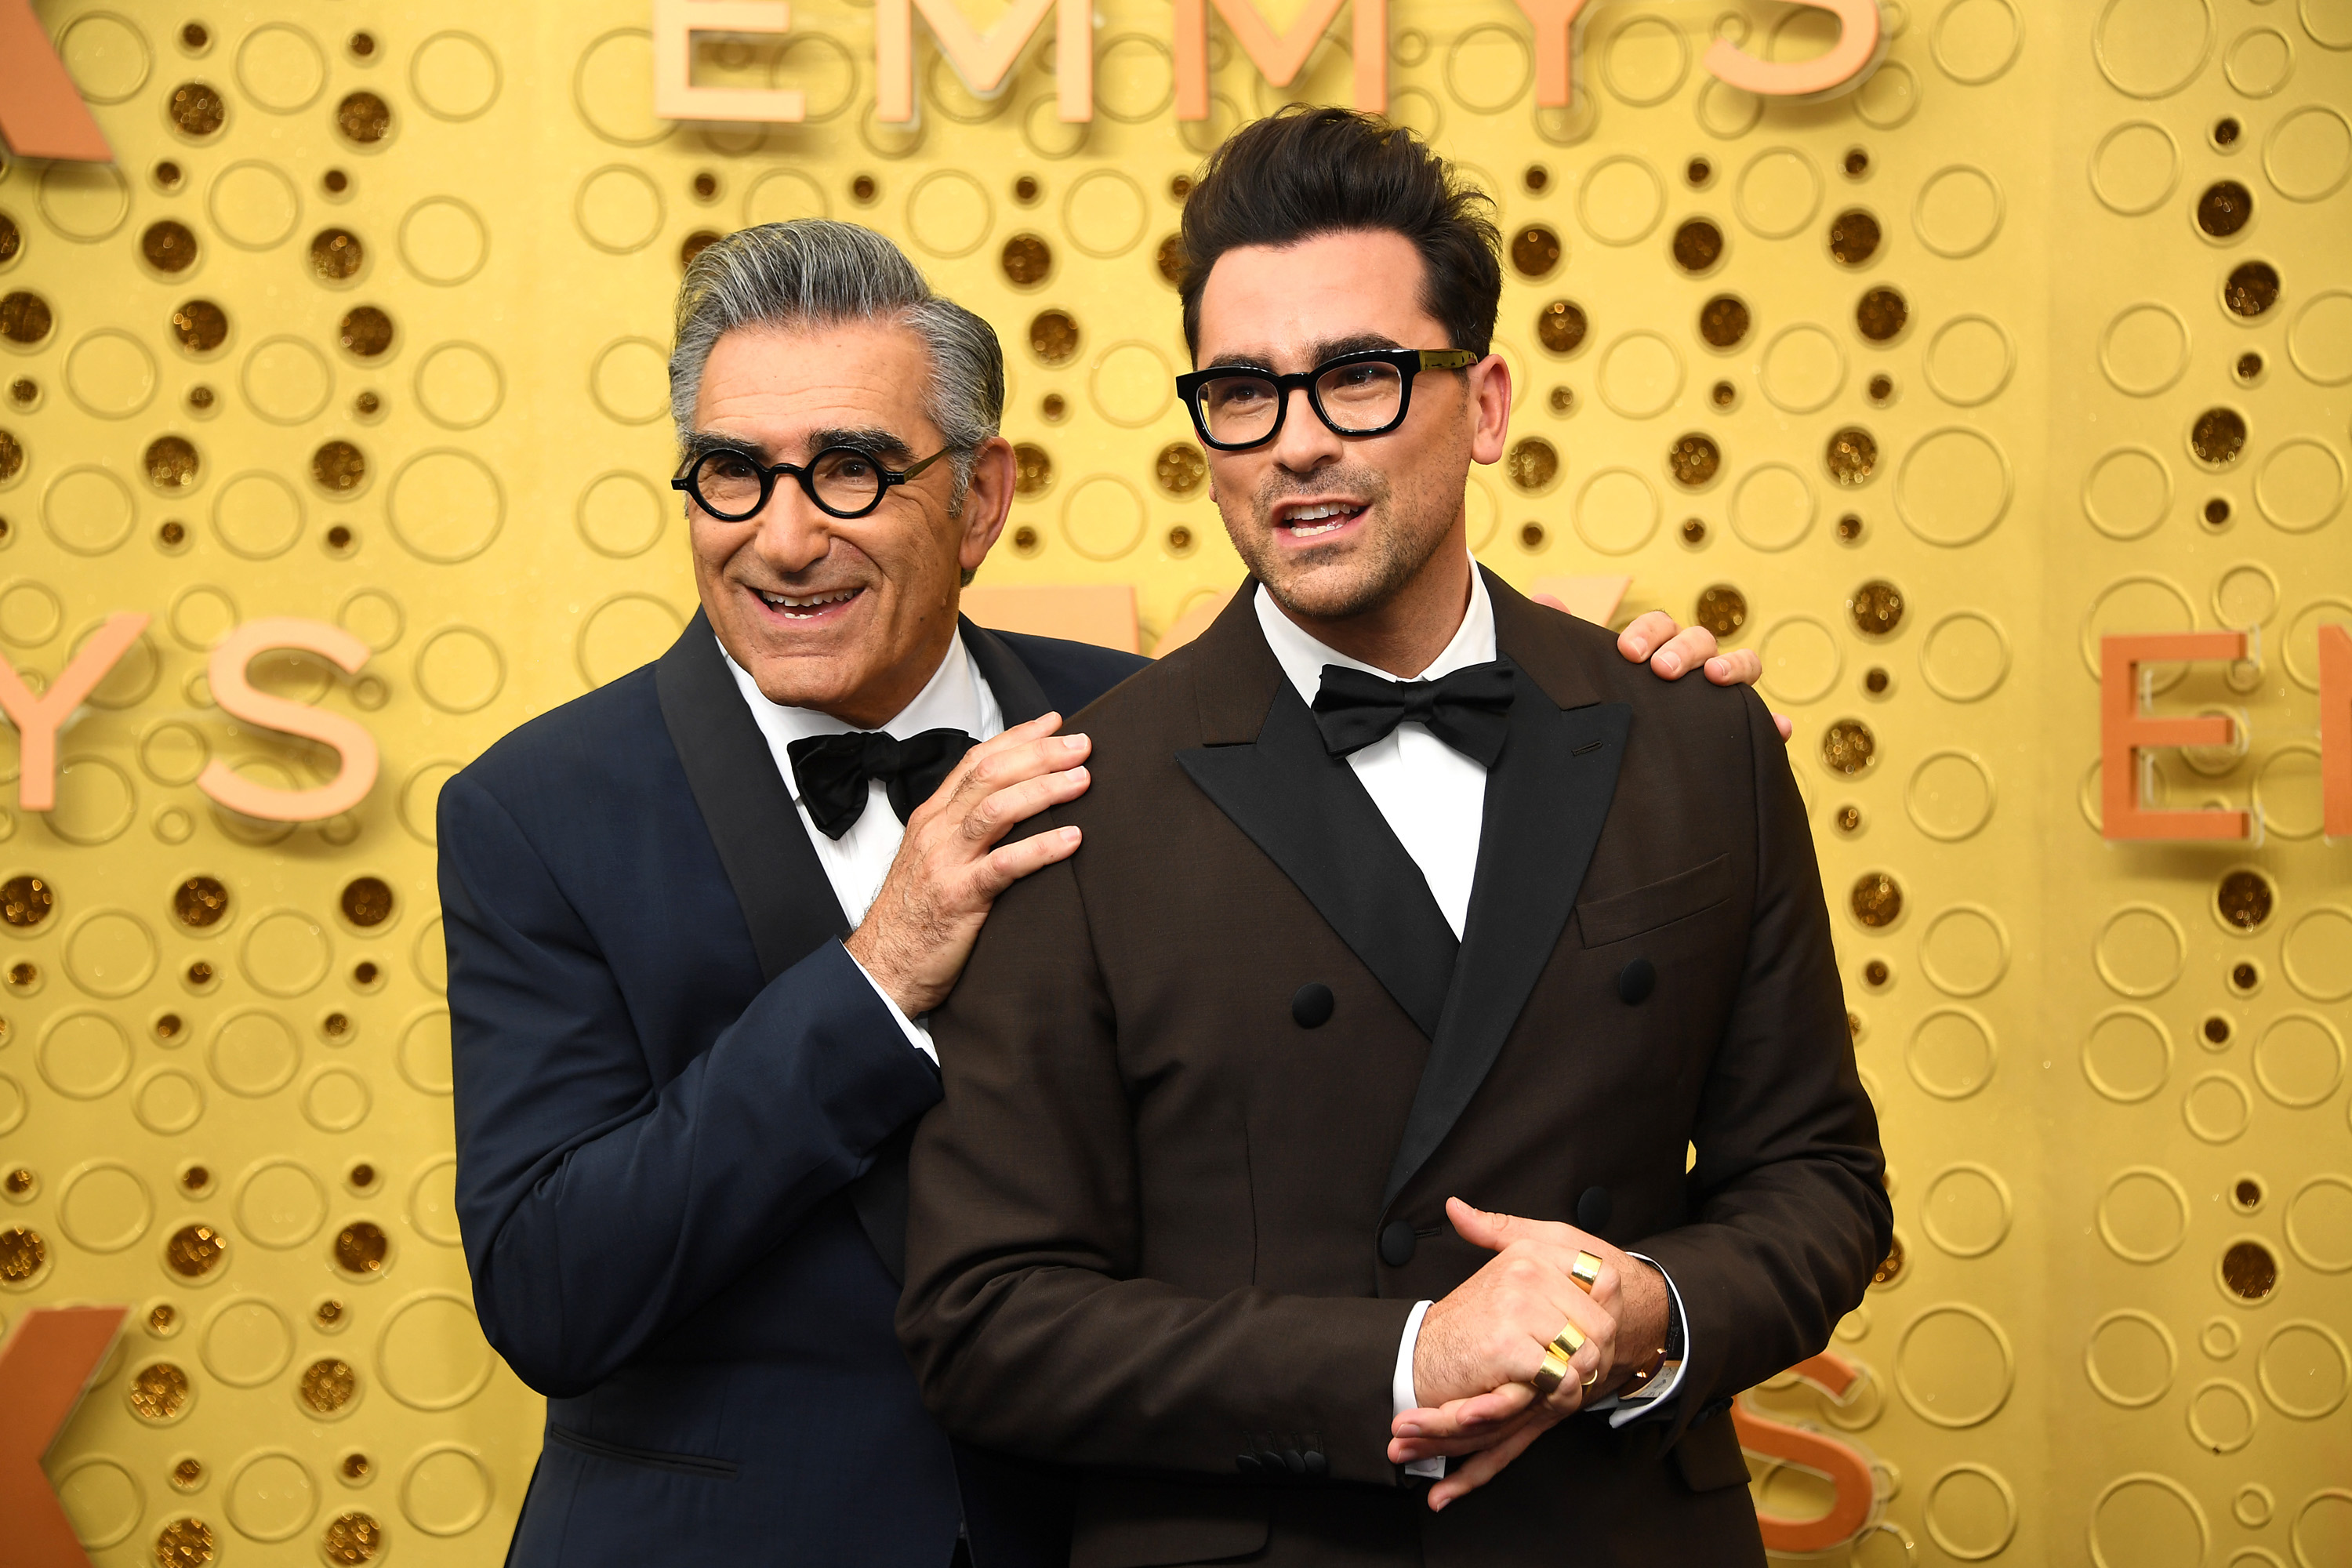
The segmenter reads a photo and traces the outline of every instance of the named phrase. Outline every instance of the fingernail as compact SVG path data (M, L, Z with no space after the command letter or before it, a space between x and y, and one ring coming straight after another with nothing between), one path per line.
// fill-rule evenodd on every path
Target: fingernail
M1074 751L1083 749L1087 743L1087 737L1083 734L1076 734L1064 737L1065 748Z
M1060 838L1066 843L1076 843L1080 837L1080 830L1076 827L1065 827L1060 830Z
M1670 653L1660 655L1655 661L1661 672L1670 675L1679 672L1681 666L1681 658Z

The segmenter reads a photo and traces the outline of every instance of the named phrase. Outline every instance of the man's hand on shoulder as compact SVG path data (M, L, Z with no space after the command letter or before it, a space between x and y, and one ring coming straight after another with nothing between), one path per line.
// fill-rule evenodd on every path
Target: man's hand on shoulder
M1475 1275L1429 1309L1414 1346L1413 1378L1421 1407L1395 1417L1387 1457L1399 1465L1439 1456L1458 1460L1428 1496L1434 1510L1483 1485L1516 1459L1542 1432L1597 1399L1615 1394L1664 1342L1668 1317L1666 1286L1656 1270L1570 1225L1484 1213L1455 1198L1448 1200L1447 1212L1463 1238L1496 1253ZM1584 1337L1558 1387L1546 1398L1533 1385L1549 1342L1570 1323ZM1602 1260L1589 1296L1570 1273L1580 1251Z
M938 1006L953 986L996 897L1019 879L1076 853L1081 832L1070 826L1007 843L1003 841L1015 826L1038 813L1078 797L1089 784L1087 736L1055 734L1061 716L1050 712L972 748L931 797L913 813L888 875L860 926L845 940L848 952L909 1018Z
M1760 658L1752 649L1720 651L1716 637L1705 627L1679 628L1673 617L1664 611L1651 611L1633 620L1617 640L1620 652L1631 662L1646 662L1660 679L1678 679L1697 668L1704 668L1708 680L1716 685L1756 684L1760 676ZM1775 712L1773 720L1784 742L1792 735L1792 721Z

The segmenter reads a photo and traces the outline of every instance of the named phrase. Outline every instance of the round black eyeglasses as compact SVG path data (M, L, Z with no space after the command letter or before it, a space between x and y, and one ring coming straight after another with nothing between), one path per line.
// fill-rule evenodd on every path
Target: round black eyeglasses
M1466 351L1372 350L1338 356L1307 372L1281 374L1264 370L1215 366L1178 376L1174 384L1203 444L1217 450L1242 450L1265 444L1279 434L1293 390L1304 389L1314 413L1337 435L1360 437L1381 435L1400 426L1407 415L1413 379L1423 370L1459 370L1476 363L1481 356Z
M955 448L946 447L900 471L885 468L868 452L844 446L820 449L806 465L762 464L754 454L733 447L712 448L695 457L683 473L669 481L672 489L687 492L705 512L722 521L744 521L759 514L770 502L777 479L791 475L816 507L837 519L856 519L874 512L892 487L908 483Z

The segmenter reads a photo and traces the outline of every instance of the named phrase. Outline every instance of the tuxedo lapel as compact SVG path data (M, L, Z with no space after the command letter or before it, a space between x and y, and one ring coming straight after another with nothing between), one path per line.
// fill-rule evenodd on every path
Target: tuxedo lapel
M959 617L960 634L971 661L994 695L1006 729L1042 716L1049 708L1048 699L1035 676L1006 645L992 633L973 624L968 617Z
M750 712L703 613L699 611L656 666L656 685L664 721L751 932L764 980L772 981L824 942L850 930L767 742Z
M1475 877L1456 972L1388 1180L1383 1206L1395 1197L1447 1136L1495 1061L1561 937L1610 809L1632 713L1625 703L1593 704L1563 711L1524 668L1517 668L1507 743L1488 778Z
M1176 759L1198 787L1280 868L1425 1035L1434 1036L1453 977L1457 943L1422 875L1346 761L1330 755L1308 708L1276 667L1254 618L1235 624L1230 610L1213 634L1223 647L1208 647L1200 679L1219 704L1267 689L1252 679L1270 672L1272 689L1253 741L1181 751ZM1255 670L1248 642L1265 668Z

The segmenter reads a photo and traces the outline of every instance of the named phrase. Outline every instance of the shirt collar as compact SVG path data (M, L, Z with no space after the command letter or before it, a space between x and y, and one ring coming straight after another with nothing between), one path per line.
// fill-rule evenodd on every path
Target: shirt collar
M1270 649L1302 700L1311 706L1320 690L1323 666L1332 663L1393 679L1391 673L1334 650L1304 630L1277 606L1264 585L1259 584L1253 605ZM1497 658L1492 603L1475 560L1471 564L1471 588L1462 622L1444 649L1413 679L1434 680L1461 668Z
M905 739L931 729L953 729L983 739L983 706L974 668L960 635L953 637L939 667L918 695L879 729L896 738ZM754 719L776 757L796 803L801 794L791 766L787 747L793 741L821 735L850 732L857 728L814 709L774 703L761 692L751 676L732 659L721 644L720 652Z

